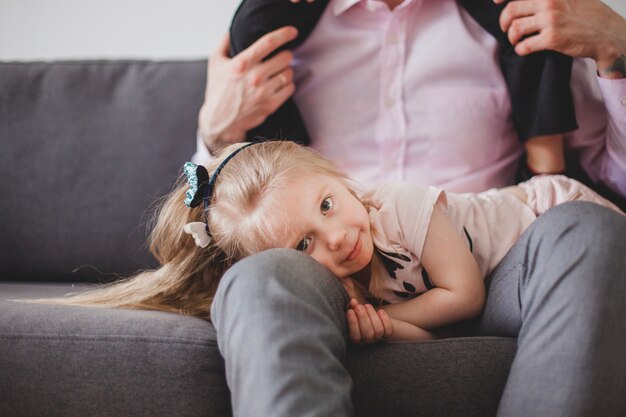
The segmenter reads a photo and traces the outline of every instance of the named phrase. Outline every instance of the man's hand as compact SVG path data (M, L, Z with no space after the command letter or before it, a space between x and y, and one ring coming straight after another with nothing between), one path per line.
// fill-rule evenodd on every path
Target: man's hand
M376 311L371 304L362 305L358 303L356 299L350 299L349 308L346 314L347 318L349 336L351 341L356 344L367 344L380 341L393 336L393 325L391 319L383 309Z
M283 51L265 61L262 60L280 47L296 38L297 30L292 27L283 27L265 35L233 58L229 58L229 35L225 36L217 49L210 57L208 63L207 84L204 103L199 112L199 127L200 133L209 151L214 152L230 144L244 140L247 131L260 125L267 117L273 113L294 93L293 72L290 66L292 55L289 51Z
M554 50L573 57L587 57L595 59L600 75L609 78L626 78L626 19L599 0L517 0L508 2L500 16L501 29L508 34L509 41L514 45L517 54L525 55L542 50ZM494 0L495 3L503 3L508 0Z

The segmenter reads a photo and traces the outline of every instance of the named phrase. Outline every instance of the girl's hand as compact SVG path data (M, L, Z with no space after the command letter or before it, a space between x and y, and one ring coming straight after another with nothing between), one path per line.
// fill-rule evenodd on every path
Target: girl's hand
M371 304L359 304L356 299L351 299L347 313L348 328L350 340L356 344L367 344L377 342L390 337L393 335L393 325L390 318L383 309L376 311Z
M516 54L525 55L542 50L554 50L573 57L587 57L595 59L601 76L613 78L626 77L625 61L626 49L626 21L623 17L599 0L519 0L508 2L500 16L500 25L502 30L507 33L510 41L515 47ZM499 4L508 0L493 0Z

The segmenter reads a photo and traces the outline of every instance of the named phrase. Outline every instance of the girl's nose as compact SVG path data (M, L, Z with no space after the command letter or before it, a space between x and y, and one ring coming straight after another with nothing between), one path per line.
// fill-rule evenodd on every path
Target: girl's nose
M342 244L345 240L347 233L344 228L336 227L329 230L327 237L328 242L328 246L330 250L337 250L341 248Z

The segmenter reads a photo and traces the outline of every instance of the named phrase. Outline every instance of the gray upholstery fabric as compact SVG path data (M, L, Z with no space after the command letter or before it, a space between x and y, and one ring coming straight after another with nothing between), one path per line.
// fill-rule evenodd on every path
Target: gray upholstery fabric
M223 361L218 351L213 327L205 321L168 313L20 303L0 300L0 367L2 374L0 381L0 415L5 417L22 416L169 416L224 416L229 414L230 402L224 376ZM0 283L0 295L4 291Z
M180 62L113 62L0 63L0 219L0 280L75 281L114 278L113 273L126 274L151 265L146 246L146 225L150 218L150 204L170 190L182 165L193 153L198 110L201 105L206 74L206 61Z
M230 415L230 399L224 375L223 360L219 353L212 325L199 319L158 312L31 304L6 301L6 298L52 296L83 289L71 286L0 283L0 393L0 417L145 416L204 416L225 417ZM414 416L494 416L516 348L515 339L483 337L451 339L420 343L402 342L351 348L347 365L354 380L353 398L357 417Z
M82 288L57 284L61 282L98 281L143 268L151 263L145 244L148 206L170 189L182 164L193 153L197 111L201 103L207 62L97 61L52 63L0 63L0 280L14 283L0 282L0 417L28 416L230 416L230 399L212 325L200 320L166 313L18 303L6 299L52 296ZM357 416L493 416L517 345L513 338L469 338L420 343L381 344L350 350L347 365L354 379L354 399Z
M349 350L347 366L353 378L353 398L356 416L433 417L486 417L495 415L516 349L516 340L511 338L493 337L465 337L422 342L401 342L363 346Z

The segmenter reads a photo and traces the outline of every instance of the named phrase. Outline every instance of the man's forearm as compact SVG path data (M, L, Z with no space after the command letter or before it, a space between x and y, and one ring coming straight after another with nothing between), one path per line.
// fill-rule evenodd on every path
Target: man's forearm
M198 118L198 131L204 144L210 153L213 154L220 149L233 143L244 141L247 133L236 120L232 120L230 124L224 123L226 121L222 119L221 123L215 123L215 116L212 114L213 110L205 103L200 110Z

